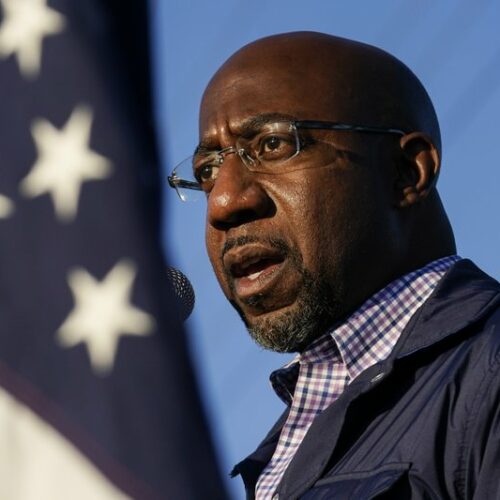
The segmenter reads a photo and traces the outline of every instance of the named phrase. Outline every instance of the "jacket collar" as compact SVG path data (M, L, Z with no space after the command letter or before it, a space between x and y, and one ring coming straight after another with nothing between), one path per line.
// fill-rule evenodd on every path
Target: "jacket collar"
M351 401L370 388L369 382L389 371L395 359L403 358L441 341L483 318L488 311L500 302L500 284L476 267L470 260L465 259L456 263L445 275L430 297L412 318L403 333L390 357L385 361L371 367L360 375L349 387L349 398L341 398L335 402L336 417L334 425L328 415L332 406L318 416L311 427L315 431L308 433L287 470L280 486L280 496L295 497L307 490L317 479L326 465L335 445L347 409ZM286 410L254 453L235 466L231 476L242 475L249 498L253 498L253 494L258 477L273 455L280 433L288 412ZM308 441L312 442L313 436L327 432L329 436L330 447L308 446Z
M500 284L477 267L469 259L463 259L455 264L445 275L429 298L409 322L395 350L396 357L401 358L436 343L478 321L497 303L500 290Z

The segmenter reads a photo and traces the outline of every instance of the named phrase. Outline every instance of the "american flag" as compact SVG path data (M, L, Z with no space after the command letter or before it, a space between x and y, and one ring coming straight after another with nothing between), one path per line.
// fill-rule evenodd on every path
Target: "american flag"
M54 0L0 0L0 368L0 497L4 499L225 498L192 373L182 329L165 271L166 267L160 244L160 179L154 139L148 59L148 14L146 1Z

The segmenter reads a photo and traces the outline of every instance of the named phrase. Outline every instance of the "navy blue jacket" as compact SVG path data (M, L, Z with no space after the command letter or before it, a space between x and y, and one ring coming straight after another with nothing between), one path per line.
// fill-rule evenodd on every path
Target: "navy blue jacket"
M348 386L340 398L316 417L283 478L278 490L278 499L330 499L468 499L487 500L500 498L500 284L482 272L467 259L454 265L447 273L431 296L409 322L390 357L366 370ZM285 412L255 452L235 467L234 473L242 475L248 498L253 498L256 480L275 450L281 428L287 416Z

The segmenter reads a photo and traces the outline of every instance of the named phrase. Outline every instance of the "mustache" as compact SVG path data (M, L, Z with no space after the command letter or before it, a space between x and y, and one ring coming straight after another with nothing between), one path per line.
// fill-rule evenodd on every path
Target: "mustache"
M292 252L290 246L283 239L275 237L244 236L242 236L235 238L229 238L224 245L221 252L221 260L223 259L226 253L232 249L254 243L260 243L270 247L276 250L284 257Z

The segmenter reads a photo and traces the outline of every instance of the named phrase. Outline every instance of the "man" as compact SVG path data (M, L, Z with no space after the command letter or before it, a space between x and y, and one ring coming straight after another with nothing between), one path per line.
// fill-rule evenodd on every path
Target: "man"
M267 499L388 498L500 498L500 379L499 284L456 254L453 234L435 186L440 166L441 147L438 121L427 92L409 69L393 57L374 47L326 35L306 32L280 35L259 40L238 51L218 70L205 91L200 112L200 143L193 157L176 167L169 181L185 199L201 188L207 195L206 243L211 262L225 295L239 312L253 338L263 347L282 352L299 352L296 360L270 376L277 393L290 406L255 452L235 467L234 474L241 474L249 498Z

